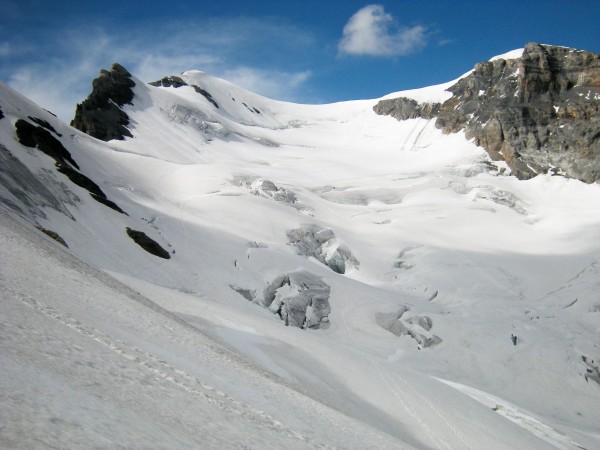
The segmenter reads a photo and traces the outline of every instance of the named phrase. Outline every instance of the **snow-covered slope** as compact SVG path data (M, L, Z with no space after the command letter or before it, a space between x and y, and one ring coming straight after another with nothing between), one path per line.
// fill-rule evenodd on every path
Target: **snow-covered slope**
M0 86L0 125L2 224L2 300L1 357L3 362L0 442L4 447L58 445L184 446L273 448L314 446L450 448L593 448L599 446L600 278L600 186L547 175L519 182L461 134L443 135L430 119L399 121L373 113L374 100L324 105L297 105L269 100L201 72L181 74L182 87L150 86L134 78L133 101L123 107L133 138L101 142L68 126L4 85ZM445 85L404 93L412 98L443 98ZM162 257L149 253L134 241L135 229L163 250ZM34 231L33 225L59 235L69 249ZM58 148L57 141L71 158L40 149Z

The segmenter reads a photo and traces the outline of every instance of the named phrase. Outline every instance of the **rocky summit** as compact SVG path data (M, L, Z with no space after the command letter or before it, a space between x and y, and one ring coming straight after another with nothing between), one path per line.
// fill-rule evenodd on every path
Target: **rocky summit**
M122 66L114 63L110 71L101 70L99 77L92 82L93 91L81 104L77 104L75 116L71 123L72 126L92 136L105 141L113 139L122 139L126 136L131 138L131 134L126 127L129 123L129 119L126 113L120 107L131 102L134 96L132 90L136 83L131 78L131 74Z
M557 173L589 183L600 181L600 55L591 52L562 47L529 43L525 47L521 56L513 59L498 58L475 65L474 69L449 88L453 96L442 103L419 103L412 99L404 97L382 100L374 107L375 113L391 115L401 121L417 117L436 119L435 125L446 133L465 132L466 137L485 149L493 159L506 161L513 174L521 179L528 179L540 173Z

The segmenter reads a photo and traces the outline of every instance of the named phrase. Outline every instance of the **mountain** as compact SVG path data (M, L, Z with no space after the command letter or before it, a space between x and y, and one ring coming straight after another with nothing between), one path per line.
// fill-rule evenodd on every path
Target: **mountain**
M146 84L119 64L101 72L69 126L7 86L0 84L0 239L3 257L0 266L1 445L5 448L43 447L366 448L596 448L600 443L596 409L600 401L599 328L600 185L595 180L598 104L593 53L529 44L524 49L482 63L456 81L375 99L324 105L299 105L271 100L199 71L189 71Z
M600 54L562 47L528 43L523 50L476 65L472 72L447 89L453 95L442 103L425 103L421 105L413 99L403 97L382 100L374 108L377 113L391 115L401 120L414 117L436 118L436 126L447 132L465 131L465 136L485 148L493 159L506 161L515 176L525 179L551 171L590 183L600 181Z

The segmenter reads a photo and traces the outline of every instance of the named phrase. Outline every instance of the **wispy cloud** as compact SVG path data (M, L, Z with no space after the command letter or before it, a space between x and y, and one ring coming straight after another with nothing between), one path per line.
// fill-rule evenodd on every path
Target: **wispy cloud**
M386 13L382 5L372 4L362 8L353 15L343 29L343 36L338 46L339 54L356 55L363 55L383 57L399 56L406 55L421 49L426 45L426 27L419 25L411 27L400 27L391 14Z
M109 68L113 62L120 62L133 74L144 81L150 81L191 69L199 69L216 76L222 77L265 96L285 100L296 100L300 95L302 85L310 79L310 72L305 67L286 71L270 68L268 61L288 58L292 54L315 44L312 36L292 26L256 19L238 18L225 20L171 22L149 32L147 27L119 32L114 30L108 31L101 27L83 29L76 27L58 33L53 29L38 38L28 57L13 61L5 59L0 69L0 77L12 87L67 121L72 117L76 105L91 91L91 82L101 68ZM0 43L0 53L10 54L11 42Z
M267 70L248 67L238 67L234 69L226 70L222 77L233 83L252 91L268 97L289 100L295 100L294 95L297 91L312 75L311 71L293 72L289 72L274 70Z

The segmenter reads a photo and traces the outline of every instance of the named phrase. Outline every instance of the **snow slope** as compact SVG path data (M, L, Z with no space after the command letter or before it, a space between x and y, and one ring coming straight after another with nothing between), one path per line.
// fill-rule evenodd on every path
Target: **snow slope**
M600 446L600 385L593 375L600 357L600 276L600 186L544 175L525 182L514 179L460 134L444 135L428 119L398 121L372 112L376 100L323 105L297 105L269 100L201 72L189 71L181 79L208 92L212 101L189 86L163 88L135 82L133 105L125 105L133 138L105 143L74 130L5 86L0 86L0 143L52 193L40 195L32 180L25 198L3 187L0 279L2 283L2 394L0 442L4 447L85 446L88 441L101 446L304 448L323 445L347 448L594 448ZM330 287L329 326L317 330L288 327L263 304L265 288L283 273L313 273ZM79 166L127 215L106 207L54 169L54 160L17 142L14 122L31 116L47 121ZM310 227L334 233L322 255L301 255L289 236L292 230L307 231ZM145 232L171 254L169 260L152 256L128 238L125 227ZM341 275L322 262L339 256L339 248L352 252ZM443 99L445 85L404 94L419 99ZM33 230L32 223L58 233L68 243L68 250Z

